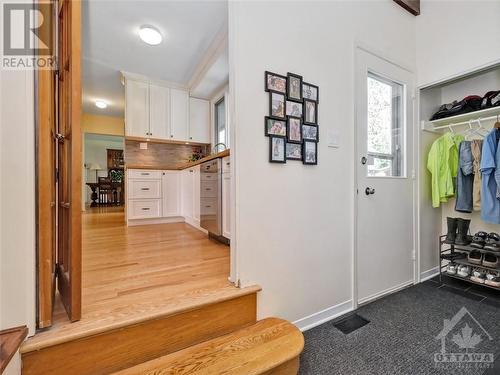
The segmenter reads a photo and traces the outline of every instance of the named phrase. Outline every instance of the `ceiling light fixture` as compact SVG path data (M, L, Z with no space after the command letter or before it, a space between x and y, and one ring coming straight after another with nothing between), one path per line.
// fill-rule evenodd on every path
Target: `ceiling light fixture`
M107 108L108 104L102 100L97 100L96 99L95 104L98 108L103 109Z
M147 44L152 45L157 45L161 43L163 38L161 34L158 29L154 28L153 26L145 25L140 27L139 34L141 40Z

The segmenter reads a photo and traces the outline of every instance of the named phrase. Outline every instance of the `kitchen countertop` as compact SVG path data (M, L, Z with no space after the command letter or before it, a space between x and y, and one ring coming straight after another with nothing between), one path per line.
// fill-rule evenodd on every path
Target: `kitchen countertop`
M194 162L189 162L182 164L176 166L163 164L151 165L126 164L126 169L137 169L160 170L181 170L192 167L211 160L218 158L222 158L230 155L230 150L228 149L221 152L207 156L201 159Z

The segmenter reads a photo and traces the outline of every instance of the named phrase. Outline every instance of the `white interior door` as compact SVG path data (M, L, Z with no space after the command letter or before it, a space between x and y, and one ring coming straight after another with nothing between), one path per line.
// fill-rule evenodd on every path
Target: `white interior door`
M413 173L413 74L402 68L365 51L357 49L356 92L357 152L357 218L356 275L357 303L364 303L396 290L413 282L414 252Z

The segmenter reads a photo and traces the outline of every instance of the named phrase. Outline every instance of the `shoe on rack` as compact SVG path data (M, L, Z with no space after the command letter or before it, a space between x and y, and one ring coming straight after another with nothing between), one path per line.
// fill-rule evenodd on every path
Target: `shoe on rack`
M498 275L498 273L488 273L486 277L485 284L491 286L496 287L500 287L500 278Z
M483 259L482 264L487 267L493 268L497 268L499 264L499 258L495 255L489 253L485 253L483 257Z
M466 278L470 275L470 267L465 265L459 265L459 267L457 269L457 275L461 277Z
M447 244L455 244L455 240L457 235L457 227L458 223L457 218L455 218L447 217L447 234L444 242Z
M457 273L457 265L454 263L449 263L447 266L446 270L447 274L456 275Z
M491 232L493 233L489 233L485 241L484 249L487 250L496 252L500 252L500 237L497 233Z
M468 255L468 260L470 263L477 264L481 264L482 262L483 256L481 252L476 250L472 250Z
M467 257L467 254L463 252L452 252L454 253L443 254L441 255L441 259L450 260L448 261L453 261L457 259L463 259Z
M472 239L472 244L471 242L470 246L476 248L481 249L484 247L486 238L488 237L488 234L486 232L480 231L475 234Z
M463 246L468 245L471 241L470 237L468 236L469 228L471 220L467 219L457 218L457 226L458 232L455 240L455 244Z
M474 269L474 270L470 278L470 280L471 280L478 283L484 284L486 279L486 274L483 270L479 269Z

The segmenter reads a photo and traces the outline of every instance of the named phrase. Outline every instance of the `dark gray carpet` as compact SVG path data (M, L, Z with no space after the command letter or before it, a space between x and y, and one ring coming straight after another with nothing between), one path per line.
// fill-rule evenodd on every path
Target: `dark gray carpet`
M358 309L356 313L370 321L370 323L345 336L329 322L305 332L305 346L301 359L300 375L340 374L345 375L412 374L483 374L486 370L478 368L460 369L456 367L445 369L436 368L433 355L441 349L440 341L435 338L443 328L443 319L451 319L463 306L472 314L493 338L492 342L483 335L484 339L477 347L482 353L495 353L495 358L500 358L500 297L481 288L477 293L473 290L469 292L470 285L442 285L432 281L427 281L376 301ZM488 374L500 374L500 364L493 370L489 370Z

